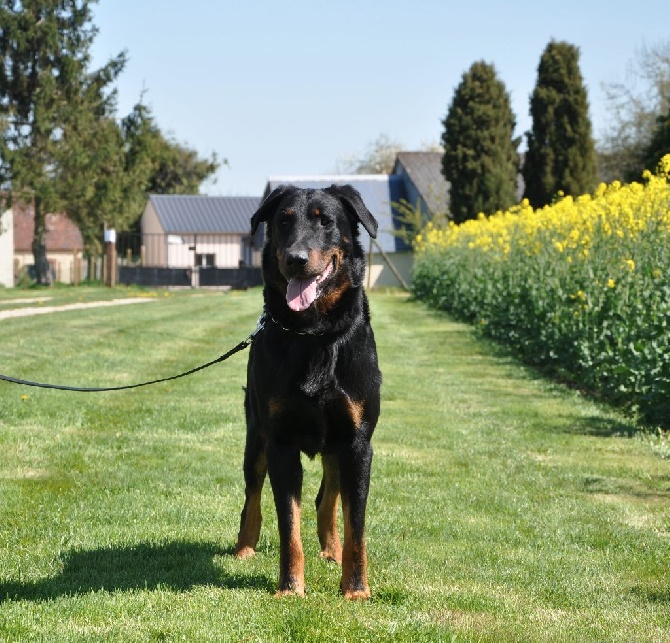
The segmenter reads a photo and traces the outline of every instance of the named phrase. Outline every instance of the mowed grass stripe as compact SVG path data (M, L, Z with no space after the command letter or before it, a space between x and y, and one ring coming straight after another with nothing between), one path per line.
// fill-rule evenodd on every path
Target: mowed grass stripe
M382 416L374 439L375 453L367 532L373 600L366 604L349 604L338 595L339 569L319 559L313 500L319 485L320 463L304 459L303 529L308 595L304 600L273 598L279 562L276 523L269 485L263 494L264 524L258 556L246 562L232 557L244 492L241 467L244 442L242 399L246 365L245 353L194 376L145 389L99 394L77 394L2 385L0 391L0 607L0 639L144 641L148 640L347 641L374 640L421 641L625 641L661 641L670 633L668 577L669 463L656 455L623 418L535 375L490 344L479 341L472 329L394 293L372 293L371 308L384 378ZM0 322L0 345L5 366L19 376L86 385L127 382L171 375L216 357L252 332L261 307L260 290L243 293L155 293L156 304L62 313Z

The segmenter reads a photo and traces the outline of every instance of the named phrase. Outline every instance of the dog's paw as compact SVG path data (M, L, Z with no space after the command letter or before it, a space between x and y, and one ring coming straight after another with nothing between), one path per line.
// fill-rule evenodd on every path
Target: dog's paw
M330 550L326 549L327 550L323 550L319 553L319 557L326 560L330 562L334 562L341 565L342 561L342 554L341 550L337 551Z
M246 559L251 557L255 555L256 553L253 547L247 546L238 546L236 549L234 554L236 558L241 559Z
M304 586L294 586L287 588L283 588L277 589L275 593L275 597L280 598L291 596L305 597L306 591Z
M371 595L370 591L368 587L363 589L351 590L347 590L343 591L344 599L351 600L368 600Z

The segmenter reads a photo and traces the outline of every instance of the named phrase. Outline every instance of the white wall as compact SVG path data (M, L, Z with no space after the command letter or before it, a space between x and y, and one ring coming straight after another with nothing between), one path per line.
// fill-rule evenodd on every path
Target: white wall
M14 287L14 247L13 224L13 214L11 210L8 210L0 216L0 285L7 287Z

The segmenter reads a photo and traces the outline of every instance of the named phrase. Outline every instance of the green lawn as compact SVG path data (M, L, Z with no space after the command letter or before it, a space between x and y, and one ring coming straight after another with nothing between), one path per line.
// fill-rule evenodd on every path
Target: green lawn
M257 557L241 562L232 557L243 498L242 462L244 435L242 404L246 354L240 354L192 377L131 391L86 394L34 389L0 382L0 641L606 641L670 641L670 462L664 442L638 433L621 416L541 378L493 346L477 339L472 329L394 293L374 293L370 300L384 378L382 416L377 429L367 533L372 601L348 604L338 593L339 568L318 558L314 499L320 479L320 463L304 459L303 529L308 597L277 599L273 595L278 572L278 534L269 486L264 495L265 521ZM84 386L132 383L174 374L215 358L253 331L262 304L259 289L237 294L91 289L0 290L0 311L12 307L7 299L53 295L52 305L131 295L152 298L154 303L0 320L0 374Z

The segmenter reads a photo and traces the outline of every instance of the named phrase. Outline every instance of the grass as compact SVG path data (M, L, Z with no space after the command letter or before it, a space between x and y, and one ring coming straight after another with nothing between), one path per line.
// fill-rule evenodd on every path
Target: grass
M339 569L319 559L313 499L319 486L320 464L304 459L303 529L308 594L305 599L273 597L278 570L277 530L269 487L263 497L265 521L257 557L241 562L232 557L243 496L241 468L244 439L242 403L246 358L245 354L186 379L132 391L86 395L0 384L0 641L78 641L661 641L670 638L670 583L668 572L670 473L665 446L652 436L639 435L622 417L538 376L474 335L471 329L394 293L375 293L370 300L384 377L382 417L376 433L368 532L372 601L350 604L338 595ZM175 374L219 355L252 331L261 306L260 293L153 293L134 290L135 295L155 296L153 304L83 310L0 321L0 373L84 386L135 382ZM110 297L109 290L52 290L59 302ZM4 300L33 295L34 291L0 291L0 310ZM127 289L117 289L112 296L128 296Z

